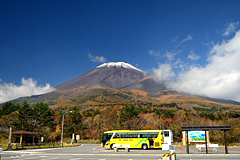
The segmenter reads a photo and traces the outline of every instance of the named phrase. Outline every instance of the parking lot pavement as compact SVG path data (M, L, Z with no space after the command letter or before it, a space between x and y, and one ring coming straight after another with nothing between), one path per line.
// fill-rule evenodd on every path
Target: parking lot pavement
M151 160L161 160L162 154L168 152L166 151L155 149L144 150L140 149L130 149L130 152L127 152L123 149L116 152L113 150L101 148L100 145L94 144L84 144L76 147L62 148L38 149L33 149L14 151L4 151L3 155L2 160L55 160L53 159L60 160ZM177 160L184 160L217 159L221 160L226 159L239 159L236 157L240 157L240 148L229 148L229 155L224 154L226 148L219 148L217 153L209 153L208 156L205 152L199 154L196 148L190 148L190 154L186 154L186 147L176 147Z
M94 157L101 156L108 156L106 157L113 156L141 156L139 157L146 156L153 156L158 157L170 151L165 151L157 149L141 150L143 149L130 149L130 152L125 152L124 148L118 152L116 152L113 150L109 149L101 148L99 144L84 144L76 147L60 148L37 149L32 149L13 151L4 151L5 154L3 156L5 160L7 155L9 157L7 158L21 159L25 158L26 159L32 159L34 158L30 156L36 156L38 159L41 156L52 156L49 158L54 158L55 155L59 159L61 159L61 157L66 157L70 156L69 158L76 156L96 156ZM190 154L186 154L186 147L176 147L175 153L179 156L187 156L195 155L203 156L207 154L204 152L200 152L195 148L190 148ZM209 155L225 155L225 148L218 148L217 152L209 152L208 156ZM240 157L240 148L228 148L229 154L229 155L238 154L239 154ZM81 157L74 157L76 158L80 158Z

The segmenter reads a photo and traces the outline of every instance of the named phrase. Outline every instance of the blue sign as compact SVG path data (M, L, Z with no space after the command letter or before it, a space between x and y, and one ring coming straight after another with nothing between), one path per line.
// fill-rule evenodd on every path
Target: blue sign
M188 136L189 142L205 142L205 131L188 131Z

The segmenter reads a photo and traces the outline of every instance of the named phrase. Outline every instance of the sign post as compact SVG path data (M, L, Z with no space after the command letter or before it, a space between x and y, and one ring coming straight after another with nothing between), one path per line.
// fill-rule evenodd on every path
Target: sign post
M0 160L1 160L2 148L0 148Z
M72 144L74 144L74 141L75 137L73 132L72 137Z
M77 144L79 139L80 141L80 135L76 135L76 136Z

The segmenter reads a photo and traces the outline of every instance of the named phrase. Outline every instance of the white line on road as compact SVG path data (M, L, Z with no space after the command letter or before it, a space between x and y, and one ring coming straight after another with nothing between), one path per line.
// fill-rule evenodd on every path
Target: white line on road
M26 159L36 159L38 157L30 157L28 158L23 158Z

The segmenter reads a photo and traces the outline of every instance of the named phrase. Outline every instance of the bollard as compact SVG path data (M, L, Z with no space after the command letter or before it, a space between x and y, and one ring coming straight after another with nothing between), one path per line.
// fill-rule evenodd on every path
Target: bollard
M169 152L170 158L172 160L176 160L176 153L174 152Z
M117 147L113 149L115 150L113 151L118 152L118 148Z
M162 154L162 160L171 160L170 154Z
M130 150L127 146L125 149L125 152L130 152Z

